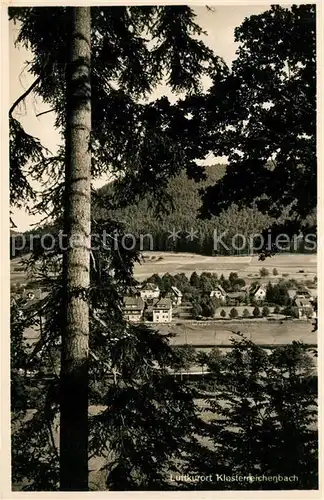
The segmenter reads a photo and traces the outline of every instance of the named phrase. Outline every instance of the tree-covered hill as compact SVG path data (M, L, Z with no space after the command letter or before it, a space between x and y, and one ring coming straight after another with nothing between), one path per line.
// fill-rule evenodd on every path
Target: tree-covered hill
M214 184L222 178L226 171L226 165L222 164L204 167L206 178L199 182L189 179L185 171L170 180L167 189L167 196L170 201L161 214L160 200L149 194L140 200L130 204L125 208L111 210L95 207L96 216L103 217L107 215L114 217L125 224L126 230L138 239L140 249L144 250L173 251L184 251L219 255L249 253L249 239L254 234L258 234L271 225L274 220L253 206L240 208L234 203L226 210L208 220L203 220L198 217L202 202L202 189ZM109 183L97 191L98 199L111 199L114 195L114 183ZM233 247L233 237L237 234L243 235L247 238L245 247L241 237L235 238ZM222 236L223 243L215 244L215 238ZM175 240L171 235L173 230L179 233ZM131 245L131 236L127 244ZM142 243L139 239L142 234ZM145 236L149 234L152 238Z
M269 216L262 213L254 206L240 208L234 203L217 216L213 216L209 219L201 219L199 215L203 197L203 189L216 183L223 178L226 171L226 165L221 164L204 167L206 178L198 182L188 178L187 173L183 171L168 182L167 193L168 204L161 207L159 198L149 194L144 198L131 202L122 208L116 209L102 208L102 200L106 206L116 200L114 182L109 183L96 191L94 198L94 218L105 218L112 217L125 225L125 232L135 236L137 240L137 247L141 250L174 251L191 252L205 254L234 255L250 253L249 239L254 234L258 234L267 229L275 220ZM14 256L11 247L11 257L22 255L29 252L29 246L28 241L32 232L26 232L24 236L26 244L22 249L18 233L11 232L11 240L15 239L17 244ZM44 225L35 232L45 235L62 230L62 224L58 219L56 223ZM314 225L316 221L316 213L304 221L306 225ZM239 248L244 245L241 237L234 237L238 235L246 235L246 246L241 249L233 248L233 243ZM284 213L276 222L284 222L288 215ZM179 233L175 240L170 236L173 230ZM297 251L304 251L301 240ZM216 237L221 238L221 242L215 244ZM132 247L132 242L130 238L126 245ZM193 230L192 236L187 234ZM290 251L297 250L292 247Z

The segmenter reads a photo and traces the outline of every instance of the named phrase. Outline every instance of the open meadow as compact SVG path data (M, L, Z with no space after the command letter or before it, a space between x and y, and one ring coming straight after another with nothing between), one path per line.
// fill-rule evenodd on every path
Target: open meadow
M155 273L162 275L166 273L175 274L180 273L184 273L188 276L195 271L199 274L203 272L214 272L218 274L222 274L227 278L231 272L235 272L248 283L260 277L260 269L265 268L269 270L269 276L263 279L270 280L274 282L283 277L289 279L297 279L300 281L308 281L313 280L317 273L317 258L316 254L292 254L288 253L276 255L268 258L264 261L259 260L258 255L252 256L206 256L197 254L185 253L161 252L144 252L141 257L141 261L135 265L134 272L134 276L138 281L143 281ZM26 282L27 278L22 271L20 258L13 258L11 262L10 274L11 278L11 283ZM272 272L275 267L278 272L278 276L273 276Z
M208 256L186 253L156 252L144 252L143 257L140 264L136 264L134 271L135 278L141 281L146 279L155 273L162 275L166 273L174 274L179 273L184 273L188 276L195 271L199 274L203 272L214 272L218 274L222 274L227 278L231 272L237 272L240 278L244 278L247 283L254 280L260 276L260 269L265 268L269 270L269 276L265 279L270 279L275 282L281 277L292 279L305 280L313 280L317 272L317 258L316 254L278 254L268 258L264 261L259 260L258 255L252 256ZM273 276L272 272L275 267L278 272L278 276Z

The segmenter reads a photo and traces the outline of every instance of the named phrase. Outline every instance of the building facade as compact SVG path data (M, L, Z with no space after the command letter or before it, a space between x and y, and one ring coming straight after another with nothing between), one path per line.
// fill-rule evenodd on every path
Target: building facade
M167 297L171 299L172 303L175 306L177 306L181 305L182 301L182 293L177 287L173 286L172 285L171 290L168 294Z
M304 298L296 297L295 302L295 304L298 309L298 318L301 319L312 319L316 318L316 313L311 302L308 298Z
M152 319L154 323L170 323L172 320L172 303L170 299L168 298L160 298L162 299L157 299L153 301L152 312Z
M143 317L144 307L144 302L141 297L125 297L124 300L124 305L123 309L124 317L127 321L133 322L137 322L141 321Z
M266 286L264 285L258 285L258 286L250 291L250 296L256 300L257 301L264 301L266 298Z
M215 298L221 301L221 302L225 302L226 301L226 297L227 295L224 289L219 285L215 288L215 289L210 292L210 296L211 298Z
M152 283L147 283L141 288L140 293L140 297L144 300L150 299L154 299L159 298L160 294L160 292L159 288L156 284Z

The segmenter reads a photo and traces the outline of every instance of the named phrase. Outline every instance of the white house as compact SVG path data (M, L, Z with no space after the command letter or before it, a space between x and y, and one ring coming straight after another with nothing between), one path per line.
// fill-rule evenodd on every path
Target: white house
M159 288L156 284L152 283L147 283L141 288L140 293L140 297L144 300L150 299L154 299L159 298L160 294L160 292Z
M156 323L170 323L172 320L172 303L170 299L168 298L163 298L159 299L154 299L153 302L152 313L153 311L153 322Z
M223 302L227 301L226 300L226 295L227 295L225 291L222 287L221 285L217 285L215 289L210 292L210 296L211 298L213 297L222 301Z
M257 301L264 301L266 297L266 286L262 284L261 284L250 290L250 296L256 300Z
M177 287L173 286L172 285L171 290L168 295L170 295L171 300L173 305L181 305L182 301L182 297L183 297L182 293Z

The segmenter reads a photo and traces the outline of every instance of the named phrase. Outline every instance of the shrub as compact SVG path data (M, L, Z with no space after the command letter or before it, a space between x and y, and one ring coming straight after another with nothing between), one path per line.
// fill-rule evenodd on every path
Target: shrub
M287 316L290 316L294 318L298 318L299 316L298 312L298 308L293 306L289 306L285 308L283 308L285 309L281 312Z
M226 317L226 312L223 308L220 313L220 316L224 318Z
M249 310L245 308L243 311L243 316L244 318L248 318L250 315Z
M281 276L286 277L290 276L289 275L288 273L285 273Z
M273 276L277 276L279 274L277 269L275 267L273 270Z
M299 273L304 273L304 270L302 268L300 271L299 269Z
M262 310L262 316L266 317L269 316L270 312L269 307L265 306L264 306Z
M260 269L260 275L261 277L265 277L269 275L269 270L263 267L263 268Z
M276 314L279 314L281 310L279 305L276 305L273 312Z
M237 318L238 316L238 312L236 308L232 308L230 311L230 317L233 318Z
M253 316L255 317L259 317L260 315L260 310L258 306L256 306L253 310Z

